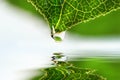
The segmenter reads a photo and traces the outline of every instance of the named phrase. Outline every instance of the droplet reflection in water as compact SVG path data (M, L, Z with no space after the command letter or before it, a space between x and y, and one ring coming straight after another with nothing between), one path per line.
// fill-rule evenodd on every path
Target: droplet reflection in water
M53 66L54 65L66 64L67 62L67 56L63 55L63 53L53 53L53 56L51 57L53 62Z
M60 42L63 41L63 40L65 36L65 32L67 31L59 32L55 32L54 26L52 26L51 35L51 36L56 42Z

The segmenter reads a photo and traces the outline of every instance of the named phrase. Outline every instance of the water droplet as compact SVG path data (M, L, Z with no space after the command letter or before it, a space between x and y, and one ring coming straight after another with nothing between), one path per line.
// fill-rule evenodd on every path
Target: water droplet
M54 27L55 26L52 26L51 35L51 36L56 42L60 42L63 41L63 40L65 36L65 31L61 32L57 33L59 32L56 33Z

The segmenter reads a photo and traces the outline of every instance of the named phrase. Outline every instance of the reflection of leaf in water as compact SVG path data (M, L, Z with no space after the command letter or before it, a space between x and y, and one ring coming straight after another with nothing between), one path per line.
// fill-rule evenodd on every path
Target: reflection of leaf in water
M32 78L31 80L106 80L106 79L99 75L94 72L96 71L89 69L84 69L86 68L83 69L72 66L59 66L55 67L52 67L41 70L43 73L43 75L39 75Z
M103 15L107 14L107 13L117 9L120 8L120 0L27 0L30 2L35 6L36 10L37 10L45 17L51 28L54 27L56 33L64 31L76 24L78 23L85 22L100 16Z
M97 72L103 76L104 76L108 79L106 80L119 80L120 78L120 74L119 76L120 72L120 55L115 55L117 56L113 55L115 56L105 56L99 57L101 56L97 57L91 57L93 58L89 57L83 57L85 58L78 57L71 59L73 60L69 62L77 67L88 68L97 70ZM93 54L93 51L92 53L88 52L90 53L88 54ZM97 52L100 54L102 53Z

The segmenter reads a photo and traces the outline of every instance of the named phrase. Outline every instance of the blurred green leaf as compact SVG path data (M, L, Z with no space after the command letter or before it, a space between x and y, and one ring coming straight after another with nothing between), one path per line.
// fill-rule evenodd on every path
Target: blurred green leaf
M22 9L28 12L29 12L35 16L37 15L37 16L41 17L41 16L36 10L33 6L30 6L32 5L28 3L27 0L5 0L16 8Z

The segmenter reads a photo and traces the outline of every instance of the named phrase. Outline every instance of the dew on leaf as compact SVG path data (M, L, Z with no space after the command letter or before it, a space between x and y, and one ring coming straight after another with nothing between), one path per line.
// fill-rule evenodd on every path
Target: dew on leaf
M55 32L54 26L52 26L51 35L51 37L56 41L54 42L59 42L63 41L63 40L65 36L65 31L61 32Z

